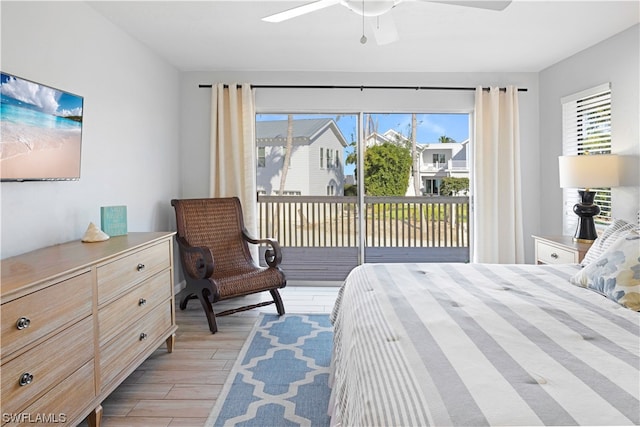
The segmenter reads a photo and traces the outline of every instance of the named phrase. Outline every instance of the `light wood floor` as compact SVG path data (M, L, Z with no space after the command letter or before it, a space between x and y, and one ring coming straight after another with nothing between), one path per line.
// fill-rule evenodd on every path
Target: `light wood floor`
M171 427L180 426L199 427L203 426L242 347L260 312L276 313L275 305L268 306L227 316L217 318L219 331L215 334L210 334L205 316L198 301L194 299L183 312L176 306L176 319L178 327L174 352L169 354L163 345L103 402L103 413L102 426L138 426ZM338 287L326 287L293 286L289 284L281 293L287 313L330 313L337 295ZM269 297L268 292L261 296L249 296L238 300L215 304L214 309L219 311L236 306L260 301Z

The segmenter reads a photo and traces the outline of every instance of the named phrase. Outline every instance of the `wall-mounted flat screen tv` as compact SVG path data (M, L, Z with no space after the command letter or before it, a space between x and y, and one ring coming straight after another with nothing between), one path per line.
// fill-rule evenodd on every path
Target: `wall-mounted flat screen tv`
M83 108L83 97L2 72L0 79L0 181L79 180L80 176Z

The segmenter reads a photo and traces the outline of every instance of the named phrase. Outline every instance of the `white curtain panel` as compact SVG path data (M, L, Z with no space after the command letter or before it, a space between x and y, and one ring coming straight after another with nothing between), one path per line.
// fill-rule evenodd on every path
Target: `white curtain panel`
M254 94L250 84L241 84L233 83L225 84L220 83L212 85L211 111L210 162L210 197L229 197L236 196L240 199L243 210L245 226L251 235L257 237L256 165L255 160L255 111ZM255 260L257 252L253 252Z
M479 87L475 91L475 106L472 191L473 203L473 261L488 263L524 263L524 246L522 216L520 152L518 99L517 88L508 85L505 92L494 86L488 92Z

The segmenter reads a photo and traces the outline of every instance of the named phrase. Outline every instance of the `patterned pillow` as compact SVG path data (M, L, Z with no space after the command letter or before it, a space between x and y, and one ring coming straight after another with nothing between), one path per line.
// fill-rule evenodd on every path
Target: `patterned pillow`
M629 231L612 244L601 256L570 278L570 283L591 289L622 305L635 311L640 311L640 234L634 231Z
M632 230L636 229L637 225L618 219L613 221L593 243L585 255L581 263L582 266L586 266L592 263L596 259L600 257L605 251L623 235Z

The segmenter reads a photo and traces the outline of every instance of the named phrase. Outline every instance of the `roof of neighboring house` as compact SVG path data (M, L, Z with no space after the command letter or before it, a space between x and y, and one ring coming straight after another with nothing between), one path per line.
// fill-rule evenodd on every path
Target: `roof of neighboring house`
M456 142L456 141L441 143L443 142L427 143L419 143L419 145L421 145L425 147L429 147L434 148L452 146L450 147L459 146L464 146L468 144L469 143L469 139L468 138L461 142Z
M453 151L457 151L464 147L467 144L463 143L453 142L447 143L434 143L418 144L418 149L423 151L430 150L446 150L448 149Z
M393 143L398 142L411 142L408 138L393 129L390 129L382 134L375 132L369 135L367 140L368 144L389 142ZM431 143L423 143L417 142L417 146L418 150L435 149L448 149L446 148L456 149L469 143L469 138L461 142L457 142L455 141L443 143L439 142Z
M299 145L306 144L314 140L318 136L327 130L333 131L340 143L344 146L348 145L346 139L337 126L334 120L330 118L323 118L321 119L299 119L293 120L293 143ZM280 145L286 143L288 123L288 120L276 120L274 121L260 121L256 122L256 141L265 145Z
M393 129L390 129L382 134L375 132L368 135L367 140L367 145L375 144L374 145L385 143L394 143L402 141L409 141L406 137L401 134Z

